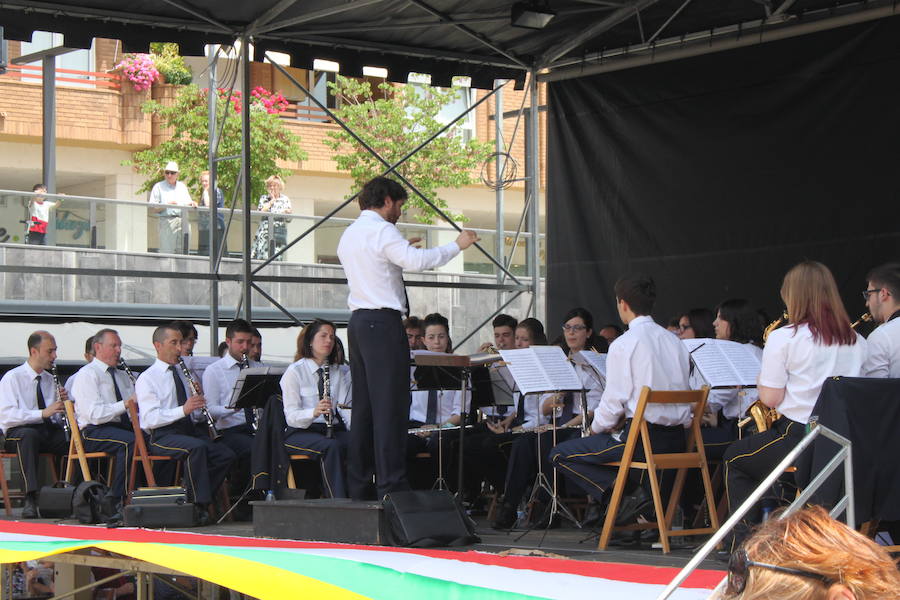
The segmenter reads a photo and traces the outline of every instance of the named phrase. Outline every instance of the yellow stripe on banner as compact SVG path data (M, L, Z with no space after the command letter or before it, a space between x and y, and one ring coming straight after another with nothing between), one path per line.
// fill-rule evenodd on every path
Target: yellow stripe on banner
M163 544L128 542L103 542L96 547L177 570L262 600L281 600L298 597L325 598L332 600L364 600L368 597L316 579L257 562L224 555Z
M52 550L45 548L38 550L19 550L4 548L0 547L0 563L4 564L8 564L33 560L38 560L48 556L69 552L86 548L93 547L91 544L86 544L74 541L70 544L61 545L57 548Z

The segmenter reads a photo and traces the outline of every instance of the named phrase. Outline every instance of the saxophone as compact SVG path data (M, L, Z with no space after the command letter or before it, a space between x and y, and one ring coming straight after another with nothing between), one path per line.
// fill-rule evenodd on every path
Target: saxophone
M747 416L738 422L739 429L743 432L750 423L754 424L755 432L749 430L748 433L760 433L768 430L772 425L780 416L776 409L768 407L759 400L756 400L747 410ZM789 321L788 311L784 311L780 317L769 324L765 329L763 333L763 341L765 342L773 331L781 327Z
M870 313L866 312L859 317L856 321L851 324L851 329L856 329L861 323L866 322L871 322L873 318Z

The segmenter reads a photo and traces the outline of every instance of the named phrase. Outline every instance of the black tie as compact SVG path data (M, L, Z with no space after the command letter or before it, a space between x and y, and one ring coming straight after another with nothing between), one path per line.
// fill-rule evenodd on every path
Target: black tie
M187 401L187 394L182 381L178 374L176 366L172 365L168 368L172 373L174 381L178 405L181 406L185 405Z
M437 424L438 394L438 390L428 390L428 399L426 415L426 424Z
M525 420L525 413L524 402L525 394L519 393L516 411L516 416L513 421L512 426L519 426L523 424Z
M41 384L41 376L37 375L35 379L36 383L36 399L37 405L40 410L44 410L46 407L45 400L42 389Z
M115 375L117 369L110 365L107 370L112 380L116 401L119 402L123 401L123 397L117 383ZM131 430L131 425L127 410L126 412L120 415L119 420L121 425L125 428Z
M574 392L566 392L565 394L561 417L559 422L562 424L569 422L574 416Z

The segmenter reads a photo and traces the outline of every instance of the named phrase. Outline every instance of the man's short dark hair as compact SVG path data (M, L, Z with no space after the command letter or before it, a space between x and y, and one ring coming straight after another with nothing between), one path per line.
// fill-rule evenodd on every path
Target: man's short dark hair
M198 331L192 322L184 320L176 320L170 324L175 327L181 333L183 338L187 339L192 333L195 338L198 337Z
M252 336L255 337L262 339L262 336L258 328L254 327L252 329Z
M492 328L503 327L509 327L514 331L518 325L518 321L513 317L509 315L505 314L501 314L493 319L492 324Z
M29 350L38 348L46 336L46 332L41 331L38 331L31 333L27 340L27 347Z
M358 201L361 210L384 207L385 198L388 197L395 201L408 199L408 195L406 191L400 184L393 180L385 177L376 177L365 184L359 194Z
M45 192L47 191L47 187L42 183L36 183L38 184L34 184L32 191L34 192L38 192L39 190Z
M609 328L613 329L616 333L618 335L622 335L623 331L622 327L617 324L611 323L607 323L600 328L601 330L604 329Z
M879 287L887 289L896 301L900 302L900 263L892 262L873 268L868 274L866 278L867 282L870 282Z
M424 325L422 321L419 317L415 316L410 316L403 320L403 325L404 329L415 329L424 330Z
M623 300L628 304L634 314L639 316L644 315L649 315L653 308L656 297L656 288L654 280L648 275L638 273L621 278L615 283L614 290L616 298Z
M86 345L85 352L90 354L94 354L93 347L94 344L101 343L103 339L106 334L114 334L118 335L118 332L116 330L109 328L104 328L100 330L86 341Z
M230 322L226 328L225 337L229 339L233 338L236 333L246 333L252 336L256 330L254 328L247 320L238 318Z
M155 343L163 343L169 336L168 332L172 331L181 333L181 329L177 322L174 322L166 324L160 326L155 329L151 340Z

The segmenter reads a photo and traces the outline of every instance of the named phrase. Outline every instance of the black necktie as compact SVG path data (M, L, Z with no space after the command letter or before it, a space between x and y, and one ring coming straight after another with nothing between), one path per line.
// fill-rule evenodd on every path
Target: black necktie
M174 381L178 405L181 406L185 405L187 401L187 394L182 381L178 374L176 366L172 365L168 368L172 373Z
M426 416L426 424L437 424L438 394L438 390L428 390L428 398Z
M112 380L116 401L119 402L123 401L123 397L117 383L115 375L117 369L111 365L107 370ZM126 412L120 415L119 420L121 425L127 429L131 429L130 420L126 409Z
M519 393L516 411L516 416L513 421L512 426L519 426L523 424L525 420L525 411L524 404L525 394Z
M46 407L45 400L42 389L41 384L41 376L37 375L35 378L36 384L36 399L37 405L40 410L44 410Z
M570 421L574 416L574 392L566 392L564 398L562 413L559 422L560 424L564 424Z

